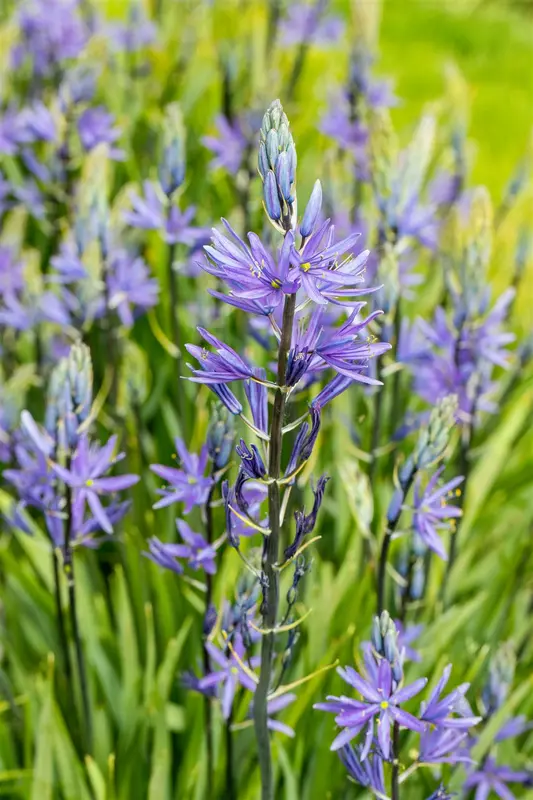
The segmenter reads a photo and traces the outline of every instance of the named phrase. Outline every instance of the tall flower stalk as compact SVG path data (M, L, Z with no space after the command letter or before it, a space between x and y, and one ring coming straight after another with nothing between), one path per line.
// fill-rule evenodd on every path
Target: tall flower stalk
M68 594L70 629L75 649L77 670L82 706L81 718L82 745L86 753L92 752L92 723L88 679L77 608L74 556L74 546L85 545L93 548L98 545L98 534L108 535L113 532L113 525L123 517L129 504L117 502L117 493L134 485L139 480L136 475L105 476L111 467L122 455L114 456L116 436L111 438L103 448L89 441L88 433L92 420L93 374L90 350L84 345L77 343L71 347L68 357L61 359L51 375L48 393L44 426L39 425L26 409L21 413L20 444L16 449L16 467L5 471L4 476L16 489L22 506L37 510L43 514L54 555L55 592L61 643L64 650L67 678L71 673L66 627L62 608L59 564L61 553ZM112 501L104 507L100 497L112 494Z
M258 677L245 669L245 677L254 688L253 717L257 742L263 800L272 800L274 792L270 731L275 724L271 716L285 690L280 684L293 652L294 636L290 637L276 681L275 635L293 630L299 623L291 618L299 584L307 569L298 557L310 542L304 541L314 528L327 480L324 475L317 483L312 512L295 511L296 531L292 543L287 531L287 545L281 554L282 527L293 482L311 454L319 432L322 407L355 382L379 384L365 374L370 359L383 353L390 346L359 335L381 311L360 319L363 303L353 299L372 290L360 288L369 251L354 252L359 233L334 244L334 230L329 220L321 223L322 188L317 180L303 216L298 225L296 197L296 152L287 118L279 101L273 102L264 116L260 133L258 164L263 186L263 203L268 219L284 239L278 252L273 256L254 233L248 233L248 246L225 221L226 237L214 230L212 244L205 248L208 260L204 268L229 287L229 295L212 289L213 296L248 313L265 317L277 343L275 378L268 381L266 369L252 366L230 347L203 328L197 329L213 351L187 344L187 350L199 363L191 380L208 385L232 414L239 415L261 443L268 443L265 462L259 448L242 440L236 449L240 459L239 474L233 487L227 481L221 486L226 508L227 537L262 589L262 614L260 670ZM284 426L288 401L293 392L304 389L302 380L320 376L328 368L336 373L309 405L310 425L304 418ZM247 494L248 481L261 485L268 497L268 524L254 518ZM240 521L242 534L262 534L262 556L259 569L242 553L236 519ZM279 624L279 573L294 562L295 570L292 589L287 596L288 610ZM226 384L243 380L253 420L244 416L242 406ZM287 467L282 466L283 436L299 427ZM344 323L335 328L336 315L325 315L329 303L349 306ZM267 390L272 389L273 405L269 415ZM207 677L205 685L222 678L217 674Z
M72 504L72 488L65 483L66 518L63 551L63 569L67 585L68 595L70 624L75 648L77 669L83 712L81 729L83 733L85 752L91 753L93 748L92 716L90 706L87 674L78 619L72 538L73 519ZM71 469L70 457L68 457L66 467L67 471Z
M263 627L267 632L262 637L260 680L255 694L254 717L262 780L262 795L265 800L273 796L272 762L268 728L267 699L272 677L272 663L274 652L274 630L277 618L279 599L279 573L276 567L279 557L281 533L281 493L278 481L280 477L283 436L282 429L285 409L287 388L285 384L285 378L288 354L293 331L296 295L290 295L285 298L280 343L278 354L277 380L269 443L269 463L268 512L270 524L270 533L264 544L262 564L265 585L263 603Z
M72 689L72 669L63 607L61 587L61 554L59 550L54 547L52 550L52 561L54 580L54 593L56 614L56 618L65 674L66 681L70 693Z
M272 668L274 652L274 629L276 625L279 601L279 574L275 564L279 562L281 534L281 493L278 481L280 477L283 440L283 423L287 397L286 374L288 357L293 335L296 300L296 293L286 295L284 299L277 362L277 378L269 437L268 482L268 513L270 533L264 540L262 562L263 602L262 609L264 634L262 638L260 675L254 702L254 720L261 773L262 797L267 800L273 797L273 785L272 762L268 724L267 700L272 678ZM265 208L274 223L281 224L285 238L295 224L296 198L292 199L291 189L295 181L295 172L296 153L292 137L288 131L288 121L279 104L274 104L265 115L261 131L260 160L266 154L268 168L261 173L264 183L270 182L276 174L275 190L269 194L265 193ZM278 218L276 195L283 205L283 213ZM266 144L276 136L276 147ZM279 134L281 128L283 138L280 146ZM292 166L284 164L290 159Z
M406 500L417 474L442 458L447 447L457 405L456 397L448 397L443 400L432 413L427 427L423 427L420 432L413 452L407 459L398 472L397 485L387 510L385 531L382 537L378 566L377 585L377 612L379 616L386 609L386 573L390 546L402 514Z
M206 241L206 231L193 225L194 207L181 208L180 197L185 178L185 128L180 107L174 102L165 107L160 133L160 149L156 181L144 181L142 194L132 193L130 197L132 209L123 213L123 218L130 226L143 230L157 230L166 247L166 279L169 296L168 307L168 324L172 341L167 348L175 361L173 392L181 423L185 412L182 379L182 334L183 320L180 311L183 306L179 277L176 268L176 257L189 254L202 240Z

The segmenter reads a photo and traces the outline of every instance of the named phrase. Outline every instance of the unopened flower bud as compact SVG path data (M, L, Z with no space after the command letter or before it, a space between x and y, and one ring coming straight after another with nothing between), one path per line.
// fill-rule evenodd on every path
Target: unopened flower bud
M300 226L300 233L302 237L306 238L310 236L314 230L320 215L322 203L322 189L320 181L318 180L314 183L314 187L305 210Z
M263 182L263 197L265 210L271 222L283 234L296 227L296 196L295 185L296 163L296 151L289 127L289 123L279 100L275 100L264 115L260 131L260 138L258 158L258 169Z
M383 649L383 640L381 634L381 630L380 621L378 617L374 617L372 624L372 631L371 638L373 646L377 653L381 653Z
M381 633L383 637L385 636L389 627L391 620L389 612L385 609L380 616L380 627Z
M513 682L516 664L516 657L513 647L508 643L504 643L498 650L490 663L488 679L483 689L482 696L483 703L487 714L491 714L497 711L504 703L507 697Z
M266 175L264 183L263 192L264 203L267 214L272 222L278 222L281 220L282 212L275 176L273 172L269 170Z
M163 122L162 153L159 165L159 181L164 192L169 197L182 185L185 177L185 131L181 111L177 103L171 103L166 108Z
M92 404L93 374L91 357L89 348L81 343L77 343L72 346L68 357L60 361L52 372L49 385L45 421L47 431L56 438L60 447L72 449L76 446L79 435L79 428L88 418Z
M425 468L443 456L449 442L451 430L455 423L455 416L457 408L457 398L454 394L443 398L436 407L432 410L428 426L420 431L419 437L413 455L417 470Z
M92 404L93 372L91 356L89 348L84 344L80 342L72 345L68 358L68 379L70 386L70 391L74 406L74 411L80 423L84 423L89 414Z
M385 635L383 642L383 649L385 657L389 662L390 664L394 664L398 657L397 638L395 627L389 627Z
M207 434L207 444L209 455L216 470L223 469L227 464L230 458L233 446L234 438L234 428L233 417L224 406L218 404L213 407L211 420Z
M398 658L391 666L391 670L393 678L396 682L396 683L400 683L403 678L403 670L402 665L400 660Z

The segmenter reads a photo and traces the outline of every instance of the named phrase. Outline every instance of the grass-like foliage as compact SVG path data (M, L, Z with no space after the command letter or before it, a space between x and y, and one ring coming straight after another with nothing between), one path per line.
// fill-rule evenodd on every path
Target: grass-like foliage
M533 559L533 331L531 323L532 208L530 118L531 17L526 5L421 2L236 0L6 0L0 17L0 795L27 800L300 799L374 797L383 800L479 800L533 796Z

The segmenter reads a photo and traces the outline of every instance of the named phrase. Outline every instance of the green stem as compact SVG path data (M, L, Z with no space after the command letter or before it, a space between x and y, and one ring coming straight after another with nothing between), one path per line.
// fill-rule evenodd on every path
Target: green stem
M214 736L211 700L209 696L204 696L204 711L207 755L208 787L214 787ZM205 509L206 521L205 526L206 540L210 545L213 540L213 522L212 503L217 483L213 483L207 498ZM205 572L207 592L206 590L205 611L207 616L212 603L213 589L213 575ZM204 675L206 675L211 672L211 666L208 652L204 645L203 654ZM213 468L212 473L216 470Z
M398 618L403 624L407 613L407 607L409 602L416 559L415 555L411 551L409 558L408 568L405 587L401 596L400 609L398 614Z
M473 435L473 427L470 423L466 429L460 445L459 458L459 474L464 476L459 506L462 509L464 509L466 495L471 465L471 461L468 457ZM454 533L451 538L449 556L444 577L441 596L444 605L446 605L449 579L458 554L458 536L461 525L458 524Z
M275 627L279 600L279 577L275 565L278 560L281 530L280 521L281 497L278 481L281 471L282 441L283 434L282 430L286 399L285 378L288 354L291 342L296 302L296 295L286 295L278 356L277 382L278 386L275 395L270 435L269 476L272 480L268 493L270 535L264 539L263 560L262 564L264 581L262 613L264 629L271 630ZM262 800L272 800L274 795L272 760L268 727L267 700L272 674L272 663L274 652L274 633L269 633L262 636L260 676L254 699L254 719L261 775Z
M468 456L472 441L473 431L473 423L475 418L477 401L477 396L473 403L471 413L471 420L462 432L459 453L459 474L464 476L463 488L460 505L461 509L464 507L465 495L467 486L470 463ZM459 524L454 534L451 539L449 556L441 589L441 598L445 606L449 580L457 555L458 536ZM456 339L454 359L456 365L459 369L460 363L460 355L463 331L466 322L463 320L458 327Z
M237 796L235 790L235 781L233 767L233 734L231 728L233 721L233 710L225 725L226 758L226 776L225 797L229 798L233 798Z
M61 597L60 572L60 558L59 553L54 547L52 554L54 581L54 590L56 609L57 622L61 649L63 656L65 677L70 692L72 685L72 674L69 649Z
M417 471L414 466L401 486L402 496L397 505L397 510L393 516L388 521L382 543L379 560L377 586L377 615L379 616L385 608L386 568L391 541L402 513L402 507L415 477Z
M69 611L72 633L74 640L83 711L83 722L82 727L86 752L90 754L92 750L92 724L90 708L87 677L79 627L76 602L74 565L73 558L73 551L71 538L72 530L72 488L66 484L66 525L63 558L63 566L68 588ZM67 469L70 469L70 459L67 459Z

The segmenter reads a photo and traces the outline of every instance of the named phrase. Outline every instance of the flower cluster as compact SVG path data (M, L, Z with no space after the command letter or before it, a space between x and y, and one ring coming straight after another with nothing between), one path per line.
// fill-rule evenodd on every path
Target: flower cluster
M444 697L443 693L453 668L449 664L426 702L422 702L417 716L403 707L424 689L428 679L422 678L404 686L399 648L398 630L385 611L379 619L374 620L372 646L364 649L365 675L349 667L336 669L339 675L363 700L344 695L328 697L326 702L315 704L314 709L335 713L335 722L342 729L331 744L331 749L337 751L352 778L358 783L376 792L384 793L384 763L391 760L391 730L408 729L420 735L418 762L428 765L432 764L471 762L466 745L469 730L482 720L474 716L465 697L469 684L462 684ZM354 748L350 742L361 735L364 743Z
M123 518L130 504L119 499L120 492L133 486L139 479L137 475L123 474L114 477L108 476L111 469L123 458L123 454L116 452L118 436L114 435L102 446L90 440L92 392L92 365L89 351L84 345L74 344L68 357L60 361L51 376L46 411L45 427L39 426L28 411L22 411L20 429L16 437L13 467L4 471L4 476L14 487L20 500L13 521L26 532L31 532L21 513L24 508L34 509L43 514L53 547L65 548L71 543L96 547L103 536L112 534L115 525ZM101 499L110 496L110 502L105 506Z
M494 412L496 408L492 397L499 387L493 376L495 368L510 369L510 355L507 348L515 339L514 334L505 330L507 317L515 292L513 288L506 289L490 310L485 278L490 256L490 236L491 212L490 201L484 190L478 190L463 203L463 210L452 216L453 230L444 230L444 246L449 248L448 258L449 266L448 275L449 291L453 300L452 313L448 313L441 307L437 308L432 325L420 319L414 323L416 335L402 357L413 369L415 391L430 405L447 394L455 394L458 398L457 417L463 425L472 427L481 412ZM452 241L449 247L446 236Z

